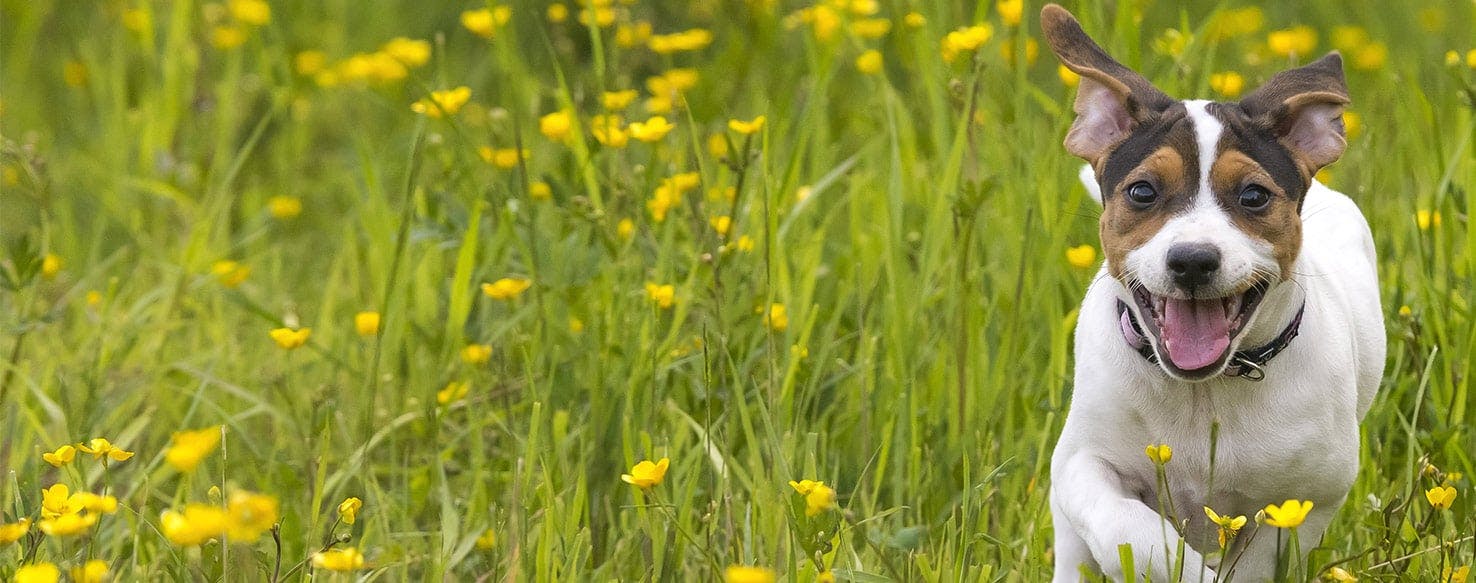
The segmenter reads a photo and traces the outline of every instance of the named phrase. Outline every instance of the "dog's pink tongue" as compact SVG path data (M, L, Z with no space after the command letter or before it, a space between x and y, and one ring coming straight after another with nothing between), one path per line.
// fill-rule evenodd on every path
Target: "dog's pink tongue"
M1204 300L1189 300L1167 299L1162 324L1162 336L1164 347L1175 366L1182 370L1193 371L1210 365L1217 361L1230 346L1230 321L1222 301L1218 299Z

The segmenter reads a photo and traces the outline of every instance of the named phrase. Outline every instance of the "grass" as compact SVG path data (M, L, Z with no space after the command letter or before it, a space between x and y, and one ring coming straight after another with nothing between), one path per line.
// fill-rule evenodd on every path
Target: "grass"
M813 581L822 567L849 581L1043 581L1050 575L1049 458L1071 395L1071 337L1077 304L1094 270L1068 264L1066 249L1095 242L1097 208L1074 179L1077 163L1061 147L1072 99L1025 6L1021 25L1008 25L992 2L960 7L880 1L890 32L869 40L845 25L863 16L772 2L619 2L611 27L581 25L578 4L554 24L542 3L518 2L488 40L460 24L462 9L405 2L276 2L264 24L251 3L41 1L0 1L0 87L6 289L0 295L0 523L39 518L40 490L56 483L117 496L120 508L82 536L29 535L0 549L0 580L37 560L67 568L100 558L119 580L300 580L317 571L307 557L329 546L365 554L364 580L716 580L729 565L761 565L787 581ZM1438 580L1446 568L1476 563L1472 514L1475 233L1469 226L1476 178L1475 72L1462 62L1476 35L1470 2L1450 1L1397 10L1364 0L1267 7L1256 30L1213 41L1205 28L1230 6L1199 1L1177 13L1166 4L1071 7L1112 51L1175 96L1211 96L1211 73L1239 71L1249 87L1297 61L1268 53L1266 33L1304 23L1318 32L1317 51L1385 46L1386 59L1348 72L1358 129L1326 180L1358 201L1373 227L1391 344L1383 387L1362 426L1363 454L1355 488L1306 571L1336 562L1365 581ZM196 502L218 507L243 490L275 498L280 536L181 548L162 532L160 513ZM677 127L662 140L607 147L588 132L604 91L639 89L625 121L646 120L651 77L690 67L698 78L665 117ZM224 440L192 472L165 460L173 432L219 426ZM85 454L57 469L41 453L101 436L138 455L105 467ZM659 54L638 43L640 21L662 34L701 27L714 41L697 51ZM658 222L647 205L666 178L691 171L700 181ZM948 31L988 22L992 38L949 64L939 54ZM438 118L412 112L409 104L458 85L471 88L470 103ZM380 47L399 36L428 41L425 63L397 68ZM789 480L823 480L839 506L811 516ZM639 461L666 457L671 465L661 484L644 491L620 480ZM525 277L533 286L509 301L487 297L479 284ZM1460 491L1451 510L1432 511L1423 492L1446 478ZM541 117L564 108L575 113L568 138L549 139ZM305 346L284 351L267 334L280 327L313 329ZM481 146L529 151L509 169L482 160ZM853 61L867 48L882 51L884 71L864 75ZM728 129L726 121L765 115L764 129L748 137ZM334 507L351 495L365 502L353 525L343 524ZM250 269L238 286L212 270L224 259ZM460 355L468 343L492 346L488 362L469 365ZM378 334L357 334L355 313L381 313ZM652 302L645 284L673 285L671 308ZM436 398L452 382L470 383L464 398ZM732 217L726 238L709 224L717 216ZM1338 26L1357 26L1367 37L1335 35Z

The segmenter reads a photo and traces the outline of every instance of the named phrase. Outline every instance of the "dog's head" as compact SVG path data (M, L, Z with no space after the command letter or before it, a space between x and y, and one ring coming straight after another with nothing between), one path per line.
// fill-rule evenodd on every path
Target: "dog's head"
M1270 288L1289 278L1302 243L1300 207L1317 171L1340 157L1346 145L1341 115L1348 100L1340 56L1334 52L1306 66L1280 73L1239 102L1180 101L1169 97L1143 77L1109 57L1067 10L1053 4L1043 8L1041 22L1045 37L1063 64L1080 76L1074 120L1064 143L1068 151L1090 162L1102 196L1101 238L1108 271L1130 291L1138 317L1167 373L1190 381L1214 377L1224 369Z

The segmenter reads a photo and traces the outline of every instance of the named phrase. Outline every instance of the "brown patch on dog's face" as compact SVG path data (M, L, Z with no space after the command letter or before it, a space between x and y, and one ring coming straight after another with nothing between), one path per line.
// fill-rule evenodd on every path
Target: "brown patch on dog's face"
M1099 232L1110 273L1120 280L1125 280L1125 257L1157 234L1168 220L1191 204L1197 187L1199 173L1192 125L1181 103L1137 127L1127 139L1107 157L1096 171L1103 190L1104 209L1099 226ZM1138 183L1146 183L1158 196L1150 205L1132 200L1128 192Z
M1235 149L1222 149L1210 171L1210 184L1216 199L1238 229L1271 245L1283 278L1288 276L1301 247L1300 201L1306 192L1288 193L1264 167L1245 153ZM1247 192L1261 188L1269 197L1269 202L1262 208L1248 208L1243 198L1255 201L1259 197Z

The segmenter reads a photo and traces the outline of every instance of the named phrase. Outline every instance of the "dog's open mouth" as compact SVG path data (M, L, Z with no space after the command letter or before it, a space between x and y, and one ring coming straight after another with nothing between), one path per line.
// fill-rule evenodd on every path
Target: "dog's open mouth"
M1157 295L1138 284L1131 286L1132 294L1139 312L1145 320L1140 326L1156 339L1159 356L1177 372L1191 377L1208 375L1218 371L1228 358L1233 339L1241 332L1261 302L1270 284L1262 279L1241 292L1218 298L1194 299L1180 299Z

